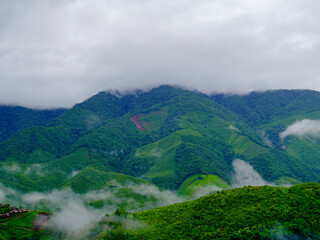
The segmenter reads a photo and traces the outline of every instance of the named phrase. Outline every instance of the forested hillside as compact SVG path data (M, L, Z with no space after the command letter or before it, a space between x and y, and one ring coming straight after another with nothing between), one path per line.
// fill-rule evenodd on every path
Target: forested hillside
M162 86L147 92L138 91L133 94L124 95L102 92L54 117L46 124L26 128L0 143L0 168L1 173L0 181L8 186L14 187L22 191L48 191L55 188L71 187L82 193L91 188L71 179L78 177L72 173L80 173L90 179L93 172L97 171L103 175L122 174L143 179L165 189L177 190L180 186L185 186L189 179L202 174L215 176L228 185L232 184L231 173L233 169L232 162L236 157L250 163L268 182L288 183L294 181L302 182L319 181L320 163L318 156L320 149L317 138L308 138L289 136L280 140L280 133L297 120L320 118L319 101L319 92L298 90L294 91L284 90L255 93L245 96L233 96L213 95L209 97L203 94L169 86Z
M209 96L201 93L170 86L161 86L146 92L139 91L129 94L101 92L68 110L33 110L16 107L2 107L1 130L3 138L0 144L0 201L25 205L37 211L53 212L53 219L58 219L53 226L59 236L69 237L69 232L79 232L86 238L126 237L142 239L147 237L165 239L260 238L273 239L273 235L280 231L285 238L319 238L318 200L319 184L305 184L290 188L258 187L247 187L227 191L223 189L254 185L290 186L305 182L320 182L320 96L318 92L306 90L282 90L262 92L253 92L245 96L216 94ZM4 237L14 235L15 227L26 236L38 235L25 229L23 224L32 224L34 214L13 227L6 221L2 226ZM123 226L118 220L130 216L130 224L145 222L142 229L134 230ZM219 192L198 200L145 212L140 211L191 200L213 192ZM107 211L107 219L97 223ZM68 218L70 224L58 224ZM83 216L76 226L72 223ZM47 231L39 234L46 239ZM138 213L127 215L126 211ZM89 235L83 235L84 228Z
M0 106L0 142L10 137L17 132L26 128L31 127L37 125L45 125L54 118L55 118L62 114L66 109L44 110L35 110L23 107L15 106Z
M260 187L246 187L223 191L209 195L193 201L168 206L156 209L135 213L132 215L123 213L122 218L117 225L113 224L114 228L113 230L105 234L105 239L320 239L320 215L319 208L320 184L303 184L288 188L278 188L266 186ZM134 219L140 220L140 226L135 229L127 226L127 221ZM103 223L112 223L107 217Z

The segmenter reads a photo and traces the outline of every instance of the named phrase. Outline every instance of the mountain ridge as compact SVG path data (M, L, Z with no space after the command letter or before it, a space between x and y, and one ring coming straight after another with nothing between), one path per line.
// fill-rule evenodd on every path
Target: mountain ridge
M282 142L278 135L290 124L302 117L320 118L319 103L320 93L308 90L276 90L259 93L255 92L245 96L208 95L165 85L146 92L138 91L132 94L120 96L105 92L101 92L65 111L49 121L46 125L26 128L0 143L0 161L3 168L12 164L31 167L37 164L46 164L70 156L80 149L86 149L88 156L79 154L79 162L83 162L82 167L92 166L100 171L122 173L150 181L162 188L177 189L188 178L196 174L210 174L219 176L225 182L231 185L232 159L239 158L248 162L267 180L272 182L287 177L302 181L319 181L320 165L316 155L320 148L318 144L292 137ZM313 157L312 163L303 159L290 144L291 139L295 139L295 144L301 148L308 144ZM9 179L19 176L27 179L31 178L20 172L13 172L0 179L10 185ZM62 176L67 182L67 176L74 170L80 171L72 162L64 174L53 173L55 177ZM138 115L139 124L146 130L142 131L131 118ZM283 150L285 144L289 150ZM302 102L305 97L306 103Z

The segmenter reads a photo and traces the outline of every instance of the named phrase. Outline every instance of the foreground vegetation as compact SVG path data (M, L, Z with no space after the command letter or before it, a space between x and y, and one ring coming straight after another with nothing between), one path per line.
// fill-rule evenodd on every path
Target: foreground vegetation
M126 219L130 219L132 215L123 216L122 225L105 235L105 239L147 239L309 239L320 239L320 184L316 183L307 183L288 188L264 186L262 187L246 187L235 189L221 191L201 198L193 201L176 204L133 214L134 218L138 219L143 223L142 227L135 229L126 226Z
M50 235L49 232L43 229L37 229L35 225L35 220L41 212L39 211L29 211L29 212L17 215L4 219L0 219L0 240L6 240L11 239L9 240L36 239L50 239Z
M63 233L51 228L47 229L45 225L37 229L34 221L40 214L50 215L36 211L30 211L14 217L0 220L0 239L267 239L320 239L320 183L304 183L289 188L265 186L257 187L248 186L240 188L220 191L195 200L140 212L132 213L117 209L114 214L107 214L88 232L78 232L75 236L68 233Z

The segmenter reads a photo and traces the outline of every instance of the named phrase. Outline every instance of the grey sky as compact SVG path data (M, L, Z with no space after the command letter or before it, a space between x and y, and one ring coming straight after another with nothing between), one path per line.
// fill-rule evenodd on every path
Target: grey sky
M53 107L70 106L87 98L99 91L113 89L149 88L159 84L177 84L207 92L247 92L253 90L284 88L307 88L320 90L320 13L320 2L315 0L150 0L0 0L0 103L12 103L35 107Z

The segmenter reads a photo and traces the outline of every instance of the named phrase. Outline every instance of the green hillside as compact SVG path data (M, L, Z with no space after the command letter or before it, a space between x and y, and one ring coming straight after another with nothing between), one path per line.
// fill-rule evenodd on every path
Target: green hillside
M38 218L40 219L42 212L29 210L29 211L25 213L21 213L14 216L8 218L0 219L0 239L2 240L15 239L19 240L26 239L37 239L41 240L50 239L50 235L43 225L44 221L36 223ZM39 228L36 226L39 225Z
M208 174L209 175L206 175L196 174L192 176L184 180L184 181L179 187L177 190L178 195L194 196L205 195L211 192L229 188L229 185L222 180L217 176Z
M0 182L25 192L32 191L47 191L69 187L80 193L98 188L115 176L136 177L152 183L163 189L177 190L189 178L196 175L215 175L227 184L231 184L232 161L237 157L249 163L269 182L280 181L284 179L293 179L298 182L319 181L319 158L320 146L317 141L289 137L282 143L279 134L298 119L317 119L319 112L318 93L313 91L294 91L284 90L261 93L252 93L246 96L230 96L214 95L210 97L200 93L163 85L148 92L138 91L134 94L120 96L103 91L54 118L45 125L26 128L0 143ZM76 171L79 175L72 176ZM282 149L285 144L286 150Z
M0 142L3 141L19 131L37 125L46 125L48 122L62 114L66 109L44 110L36 110L18 106L0 106Z
M104 228L113 229L108 237L115 236L143 239L148 236L152 239L210 239L215 238L270 239L277 232L282 232L285 239L294 236L319 238L318 206L319 184L304 184L289 188L259 187L245 187L241 189L224 190L236 185L235 176L240 173L250 179L252 174L266 182L285 186L308 182L320 182L320 135L317 131L320 118L320 93L307 90L280 90L261 92L253 92L245 96L215 94L210 96L201 93L168 86L161 86L146 92L137 91L131 94L122 95L118 93L101 92L68 110L37 111L17 107L10 109L0 108L3 114L0 119L0 199L26 205L38 210L55 211L63 210L63 201L72 202L75 198L83 208L102 213L117 211L117 219L126 215L126 211L138 212L127 216L133 221L148 227L132 230L123 227L122 223L108 218L88 235L106 237ZM3 234L14 234L13 226L21 231L21 236L29 237L32 215L27 220L19 219L1 225ZM303 127L313 134L294 134L280 135L295 124L299 124L304 120L308 120ZM193 201L144 212L139 211L193 199L214 192L209 196ZM235 159L240 159L242 166L233 165ZM38 200L23 202L26 196Z
M114 224L106 218L104 224L110 224L115 227L105 235L105 239L320 239L320 216L319 211L320 203L319 199L320 193L320 184L303 184L288 188L279 188L266 186L260 187L246 187L229 190L224 190L201 198L196 200L136 213L131 216L130 214L120 220L118 224ZM126 225L128 221L132 221L132 219L140 220L140 226L133 228Z

